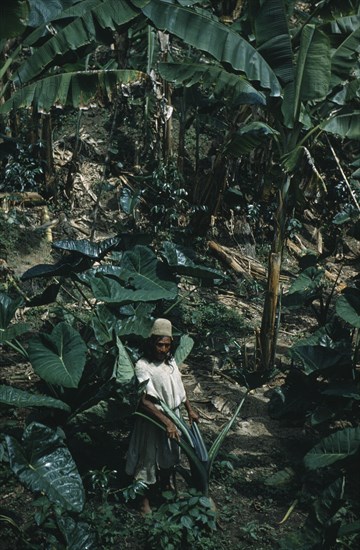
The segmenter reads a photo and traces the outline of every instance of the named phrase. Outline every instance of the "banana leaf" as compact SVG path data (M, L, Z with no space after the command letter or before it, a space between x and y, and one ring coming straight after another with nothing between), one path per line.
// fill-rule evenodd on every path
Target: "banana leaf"
M14 109L36 107L38 111L49 112L53 106L62 107L68 106L83 109L95 104L103 103L105 97L110 102L124 84L145 82L147 78L146 74L136 70L122 70L108 69L101 70L70 72L49 76L23 87L14 93L11 98L0 106L0 113L6 114Z
M84 52L88 48L94 48L95 43L106 41L110 38L106 31L117 31L119 26L132 20L138 15L138 11L133 8L130 3L125 0L98 0L94 6L83 11L81 7L82 1L78 12L75 6L68 9L68 23L63 28L59 28L45 43L35 49L31 57L24 62L15 73L14 80L16 85L23 85L32 80L49 68L56 65L60 66L63 58L71 52ZM74 18L73 14L78 16Z
M191 87L198 83L213 92L214 96L221 98L227 97L232 105L245 104L266 105L266 100L264 94L255 89L245 78L239 75L227 72L223 67L214 65L194 63L190 60L179 63L159 63L159 74L167 80L174 82L176 87L181 86Z
M270 66L256 49L230 27L213 19L206 15L191 9L159 0L152 0L143 7L142 11L158 29L164 30L182 39L185 43L208 53L223 64L228 63L235 70L244 72L250 81L259 81L262 88L270 88L272 96L280 96L280 85L276 75Z
M274 137L276 138L279 134L277 131L266 124L261 122L252 122L239 128L226 145L226 151L235 156L252 152L257 147L264 144L265 141Z
M13 38L21 34L25 30L29 14L29 3L25 0L2 0L1 8L0 27L0 39L7 38Z

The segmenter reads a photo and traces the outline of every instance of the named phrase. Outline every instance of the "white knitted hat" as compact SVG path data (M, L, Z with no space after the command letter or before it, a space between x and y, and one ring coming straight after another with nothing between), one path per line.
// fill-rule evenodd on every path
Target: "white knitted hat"
M162 336L171 337L172 339L172 325L170 321L166 319L162 318L159 318L155 320L153 325L151 331L150 335Z

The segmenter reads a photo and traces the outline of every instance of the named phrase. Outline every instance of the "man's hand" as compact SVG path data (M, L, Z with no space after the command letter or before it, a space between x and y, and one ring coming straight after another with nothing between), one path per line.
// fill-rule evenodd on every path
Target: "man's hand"
M191 426L193 422L199 423L199 414L194 411L193 409L189 409L188 412L189 422Z
M174 439L178 441L180 441L180 436L178 431L174 423L172 422L168 422L166 425L166 429L167 435L170 439Z

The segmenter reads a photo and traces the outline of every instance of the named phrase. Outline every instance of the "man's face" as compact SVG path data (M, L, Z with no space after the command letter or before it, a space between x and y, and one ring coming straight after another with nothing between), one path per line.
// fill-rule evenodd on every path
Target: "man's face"
M163 361L169 353L171 345L171 338L169 337L162 337L156 342L155 347L155 358L160 361Z

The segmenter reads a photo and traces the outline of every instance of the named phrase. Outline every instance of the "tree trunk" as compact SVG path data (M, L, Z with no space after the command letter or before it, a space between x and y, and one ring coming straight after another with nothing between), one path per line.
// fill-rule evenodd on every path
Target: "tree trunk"
M280 276L282 261L283 250L285 239L285 233L287 213L287 201L291 178L288 174L283 183L279 196L279 202L277 210L275 214L275 229L274 238L269 256L267 285L260 334L260 340L262 364L262 369L267 370L272 368L274 364L277 339L277 314L279 306L280 282Z
M53 194L53 189L51 189L51 184L54 174L53 144L52 133L52 124L51 113L41 115L42 116L41 137L44 147L42 154L42 157L44 161L44 176L47 189L49 190L51 195Z

